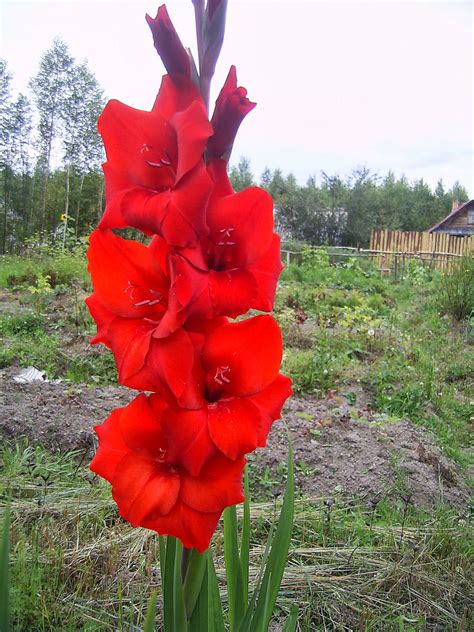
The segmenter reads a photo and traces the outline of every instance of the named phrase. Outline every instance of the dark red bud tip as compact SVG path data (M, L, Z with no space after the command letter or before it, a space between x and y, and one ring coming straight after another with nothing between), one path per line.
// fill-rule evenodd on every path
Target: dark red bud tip
M152 32L155 49L161 58L166 69L170 75L182 74L190 78L191 72L191 66L188 54L183 46L177 33L170 19L165 4L158 8L157 16L153 19L147 13L146 20Z
M214 134L209 141L208 148L210 156L228 159L239 127L244 117L257 105L247 98L247 90L242 87L237 87L237 78L235 65L231 67L224 85L216 101L216 105L211 122L214 130Z

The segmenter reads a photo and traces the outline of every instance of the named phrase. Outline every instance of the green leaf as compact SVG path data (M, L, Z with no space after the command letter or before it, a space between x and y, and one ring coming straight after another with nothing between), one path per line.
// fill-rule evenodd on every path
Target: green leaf
M243 617L246 606L244 602L243 582L241 565L238 546L238 533L236 511L236 507L232 506L224 509L224 553L228 594L229 614L230 632L237 630Z
M200 557L204 558L204 571L202 579L201 588L199 592L196 604L193 611L189 626L189 632L201 632L209 630L209 617L208 594L209 593L208 586L208 550Z
M257 599L260 589L262 580L270 552L273 535L276 526L272 523L263 555L259 572L252 595L252 597L238 632L252 632L250 626Z
M156 607L157 599L157 590L153 589L148 603L147 612L143 630L143 632L154 632L155 628Z
M291 538L294 514L294 470L293 453L291 443L289 443L288 464L288 474L284 500L266 564L261 584L259 589L257 602L250 622L247 616L239 630L250 632L266 632L273 612L285 567Z
M283 630L283 632L294 632L296 629L298 618L298 609L296 605L292 605L290 609L290 613L285 623Z
M246 609L248 605L248 594L249 572L249 557L250 535L250 506L249 489L248 470L246 466L244 474L244 490L245 498L243 506L243 520L240 553L240 561L242 576L242 586L243 600Z
M207 563L207 558L206 553L201 555L196 549L192 549L190 555L184 583L184 599L186 614L189 621L196 605L200 592Z
M181 561L183 549L181 542L178 540L176 543L176 551L174 567L174 585L173 616L174 632L185 632L187 629L187 623L184 600L183 589L183 582L181 570Z
M7 632L9 629L9 593L10 589L9 578L10 573L9 560L10 536L10 508L8 504L4 512L2 539L0 547L0 632Z
M208 630L204 629L204 632L225 632L225 628L223 612L220 597L218 583L212 558L209 553L208 558L207 572L208 570Z
M181 565L182 547L181 543L171 536L167 536L166 548L164 576L162 579L164 610L164 628L165 632L185 632L187 629L183 593L183 586L181 574Z

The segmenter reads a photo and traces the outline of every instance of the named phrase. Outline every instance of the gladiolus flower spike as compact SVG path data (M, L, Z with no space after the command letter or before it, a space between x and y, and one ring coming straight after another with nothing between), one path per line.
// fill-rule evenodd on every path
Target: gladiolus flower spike
M141 392L128 406L113 411L107 420L95 428L100 443L90 468L109 482L121 516L132 524L179 538L185 547L205 552L224 508L243 502L242 479L246 455L265 443L269 432L291 390L291 381L279 373L283 347L277 323L269 314L231 322L251 309L271 312L281 264L278 236L273 232L273 205L269 194L255 186L235 194L225 171L237 130L246 114L254 108L244 88L238 87L235 68L231 68L210 121L202 82L163 5L154 19L146 15L156 49L167 71L152 109L148 113L111 100L98 121L105 148L106 207L98 228L91 234L88 256L93 292L86 302L98 328L92 344L103 343L113 352L120 383ZM200 25L200 67L206 81L212 76L224 31L226 2L195 3L197 21ZM125 239L112 230L136 228L149 238L147 242Z

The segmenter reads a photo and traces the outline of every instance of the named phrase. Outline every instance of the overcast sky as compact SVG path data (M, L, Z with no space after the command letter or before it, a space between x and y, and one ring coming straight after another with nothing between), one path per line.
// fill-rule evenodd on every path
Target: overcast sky
M256 176L267 166L294 173L301 183L321 170L346 176L353 168L364 165L384 176L390 168L398 175L404 174L411 180L423 177L433 188L440 177L448 188L458 179L474 197L473 138L473 15L471 2L387 2L380 0L370 2L243 0L229 0L226 38L213 86L214 99L231 64L237 67L239 84L245 86L258 107L247 116L238 135L232 160L247 155ZM50 46L55 35L64 39L79 62L85 58L109 97L143 109L150 109L164 70L154 49L144 13L155 16L159 2L82 1L36 2L3 0L1 54L7 61L15 90L26 91L29 78L37 72L39 56ZM184 44L195 50L192 0L169 0L167 8Z

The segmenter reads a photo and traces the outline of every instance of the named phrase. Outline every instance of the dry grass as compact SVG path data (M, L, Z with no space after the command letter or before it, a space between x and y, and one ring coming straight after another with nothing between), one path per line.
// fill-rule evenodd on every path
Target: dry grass
M299 499L296 503L295 527L289 562L283 579L279 608L283 615L295 601L300 607L300 630L381 630L420 629L467 630L470 595L468 528L464 520L443 509L434 517L416 513L411 507L404 511L380 505L374 514L365 507L340 499L329 509L322 499ZM155 534L141 529L132 529L119 518L105 486L90 477L74 458L56 457L50 465L53 479L46 485L20 467L13 486L12 523L14 602L17 630L85 629L90 630L127 630L142 623L147 599L152 587L159 586L158 543ZM277 508L275 503L252 504L252 534L250 582L256 579L264 542ZM222 534L219 530L214 539L218 577L225 597ZM17 451L16 460L26 460ZM15 467L10 455L9 470Z

